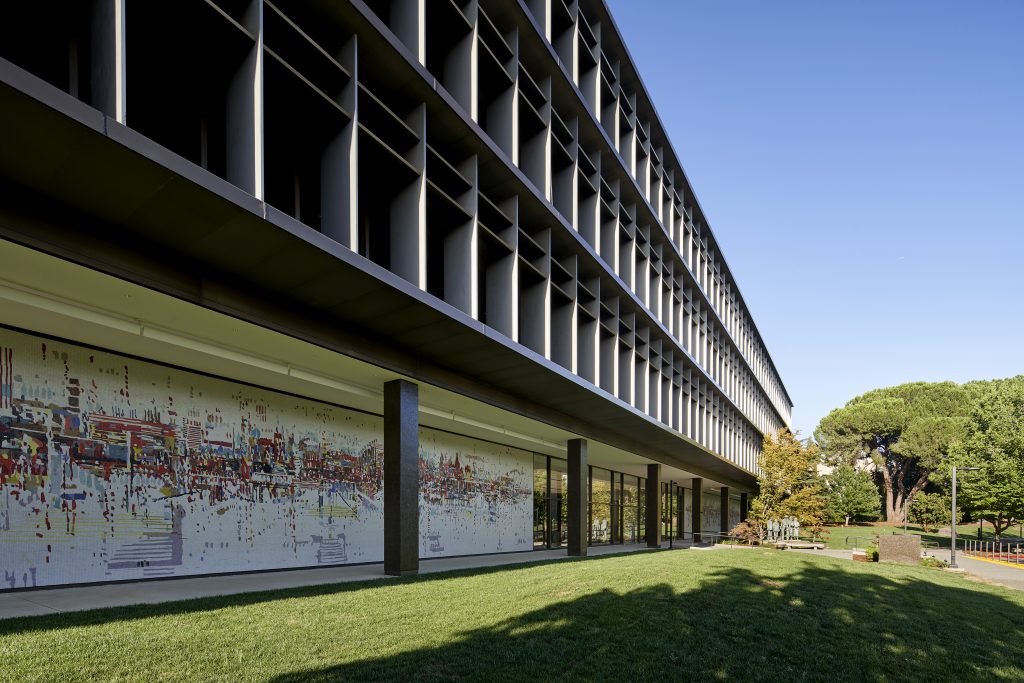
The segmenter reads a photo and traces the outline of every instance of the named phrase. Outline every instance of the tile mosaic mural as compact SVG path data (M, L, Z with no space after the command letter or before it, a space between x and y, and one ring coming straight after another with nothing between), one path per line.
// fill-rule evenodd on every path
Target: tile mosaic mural
M0 589L73 583L380 561L383 556L383 422L381 417L15 331L0 329ZM422 554L428 556L529 549L532 507L531 453L422 428L420 453Z

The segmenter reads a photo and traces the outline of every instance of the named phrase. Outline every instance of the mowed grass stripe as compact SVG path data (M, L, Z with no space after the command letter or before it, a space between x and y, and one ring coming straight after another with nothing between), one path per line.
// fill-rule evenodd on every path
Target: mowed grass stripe
M664 680L723 679L779 681L1024 680L1024 594L933 569L858 563L810 555L757 549L652 552L363 583L313 587L156 605L0 621L0 679L14 681L180 681L479 680Z

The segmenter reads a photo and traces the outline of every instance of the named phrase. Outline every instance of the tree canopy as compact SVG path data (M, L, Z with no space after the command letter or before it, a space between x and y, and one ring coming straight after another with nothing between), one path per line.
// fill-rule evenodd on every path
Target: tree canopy
M824 514L823 490L816 469L820 459L819 451L813 443L803 444L788 429L782 429L777 434L764 436L762 453L759 459L758 494L750 504L748 519L757 528L759 538L764 538L767 521L790 516L795 517L803 526L814 529L821 526Z
M900 523L905 522L907 501L923 489L932 473L940 467L949 452L951 445L961 439L966 428L971 390L952 382L931 383L915 382L871 391L853 399L823 418L814 436L832 464L853 463L859 460L870 459L882 476L886 518L891 522Z
M921 526L923 531L927 533L935 529L951 524L952 516L950 495L936 492L929 493L921 492L911 502L909 510L910 519ZM962 516L962 506L958 511L958 518Z
M977 397L971 408L963 438L953 445L950 459L960 467L978 467L978 471L964 472L958 483L958 493L961 505L991 522L998 538L1008 528L1024 519L1024 374L1010 379L992 381L976 387Z
M870 472L855 467L849 463L844 462L836 467L825 479L827 489L826 498L826 515L829 522L843 521L847 526L851 519L867 518L875 519L879 516L880 502L879 490L874 482Z

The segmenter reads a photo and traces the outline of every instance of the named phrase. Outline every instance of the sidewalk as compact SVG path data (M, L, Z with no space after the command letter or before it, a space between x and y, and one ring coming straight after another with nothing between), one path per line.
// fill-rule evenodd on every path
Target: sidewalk
M375 564L172 579L62 588L58 587L16 592L0 592L0 619L141 604L148 604L197 598L337 583L391 578L383 573L383 563ZM565 548L504 554L421 560L420 575L461 569L494 567L568 558ZM649 550L644 544L596 546L588 548L588 557ZM674 547L683 547L677 542Z
M958 565L968 573L981 579L1013 589L1024 590L1024 564L1021 568L974 559L958 551L957 558ZM802 552L817 555L825 555L842 559L852 560L851 550L801 550L797 549L788 552ZM950 550L946 549L928 549L927 554L947 562L950 562Z
M975 559L958 551L957 556L957 563L960 568L975 576L1012 589L1024 590L1024 564L1021 568ZM948 562L951 554L947 548L940 551L930 551L930 553Z

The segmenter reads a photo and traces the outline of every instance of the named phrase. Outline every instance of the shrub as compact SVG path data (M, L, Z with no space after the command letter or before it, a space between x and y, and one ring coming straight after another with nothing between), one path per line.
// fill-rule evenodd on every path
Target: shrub
M730 533L730 535L752 545L759 542L759 531L755 526L744 520L735 526Z
M925 567L943 569L948 567L949 563L936 557L926 556L921 559L920 564Z
M865 550L867 556L869 561L873 562L877 562L879 559L879 554L877 546L872 544L868 546Z

